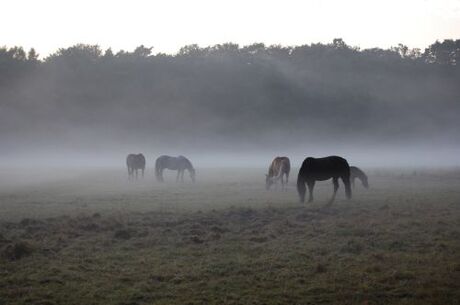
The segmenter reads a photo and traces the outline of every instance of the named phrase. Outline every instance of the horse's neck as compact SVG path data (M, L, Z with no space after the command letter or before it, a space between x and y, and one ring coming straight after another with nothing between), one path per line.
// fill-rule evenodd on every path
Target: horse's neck
M194 170L194 169L191 163L189 162L187 162L184 167L186 169L190 172L193 172Z
M364 172L359 169L356 169L355 172L355 176L362 181L368 177L364 174Z

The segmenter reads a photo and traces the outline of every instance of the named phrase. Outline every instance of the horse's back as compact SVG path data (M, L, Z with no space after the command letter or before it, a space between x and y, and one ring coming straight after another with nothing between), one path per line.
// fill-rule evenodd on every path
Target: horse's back
M304 164L308 166L330 167L344 167L349 169L350 167L347 160L339 156L330 156L326 157L318 158L309 157L304 160Z
M134 169L138 168L137 169L145 168L146 161L144 155L141 153L137 154L130 154L128 155L126 160L127 164L127 166L132 168Z
M277 156L279 157L275 157L271 164L269 168L269 175L274 175L272 176L279 175L281 170L283 174L284 173L289 173L290 169L290 162L289 158L284 156L283 157Z
M288 157L284 156L282 157L278 157L280 161L282 168L284 172L289 173L291 167L290 163L290 159Z
M350 175L350 168L348 163L346 159L338 156L329 156L327 157L317 158L309 157L305 159L301 166L301 170L305 175L313 177L317 180L328 180L326 179L341 177Z
M160 156L155 160L158 161L165 160L171 157L166 155L162 155Z
M156 161L156 166L161 168L165 168L169 169L174 170L191 167L191 162L185 157L181 155L174 157L166 155L161 155L163 156L158 157Z

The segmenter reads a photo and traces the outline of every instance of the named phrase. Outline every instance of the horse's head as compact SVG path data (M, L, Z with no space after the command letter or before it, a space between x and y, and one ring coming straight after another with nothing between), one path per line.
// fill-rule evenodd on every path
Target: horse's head
M275 182L274 178L268 175L268 174L264 175L266 176L266 190L269 190L270 186Z
M362 179L362 183L365 188L368 189L369 187L368 181L367 177L366 177Z

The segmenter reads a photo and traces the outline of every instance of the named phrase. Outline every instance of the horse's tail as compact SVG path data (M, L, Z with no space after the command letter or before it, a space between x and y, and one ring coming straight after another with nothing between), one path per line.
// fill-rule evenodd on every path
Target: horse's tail
M161 159L159 158L158 158L155 163L155 173L157 181L162 182L163 182L162 171L161 163Z
M286 165L285 171L286 177L286 183L288 183L290 171L291 169L290 161L288 158L285 163Z
M131 176L132 172L131 159L131 155L128 155L126 159L126 163L128 171L128 175Z
M299 196L300 202L304 204L306 191L305 180L303 176L302 167L300 171L299 169L299 172L297 180L297 189Z

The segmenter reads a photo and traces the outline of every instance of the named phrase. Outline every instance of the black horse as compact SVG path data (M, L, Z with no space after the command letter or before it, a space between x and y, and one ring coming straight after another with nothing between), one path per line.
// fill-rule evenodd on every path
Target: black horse
M158 181L162 182L164 181L163 174L163 169L177 170L176 182L178 182L180 176L182 183L184 180L184 170L188 170L191 178L194 183L195 181L195 176L196 172L192 164L186 157L182 156L174 157L164 155L159 157L156 161L155 166L156 177Z
M335 199L337 190L339 187L338 179L341 178L345 186L346 197L350 200L352 196L350 182L350 168L348 162L343 158L336 156L328 156L330 157L318 158L313 158L309 157L304 160L298 174L297 188L302 204L305 200L306 187L305 184L307 184L309 191L309 202L313 202L313 189L316 181L323 181L333 178L334 191L333 195L329 202L330 205Z
M358 178L361 182L363 186L367 189L369 188L368 179L367 175L359 168L354 166L350 166L350 178L352 186L354 187L355 183L355 179Z
M137 180L139 168L142 172L142 177L144 177L144 173L146 162L144 155L141 153L137 154L130 154L128 155L126 160L128 171L128 177L130 178L134 176L134 170L136 174L136 178Z

